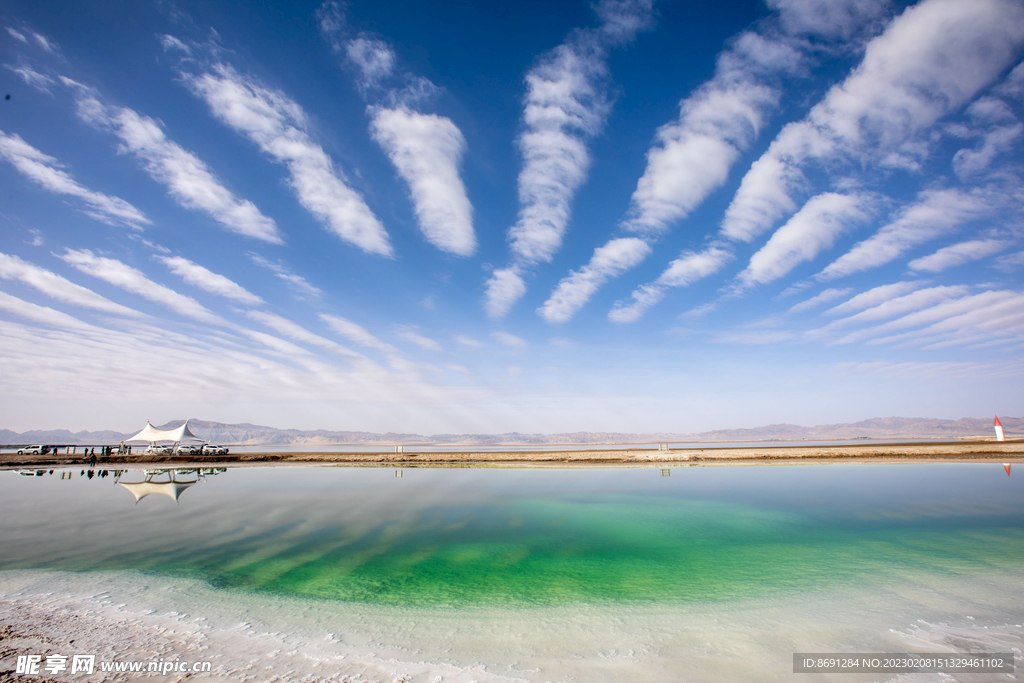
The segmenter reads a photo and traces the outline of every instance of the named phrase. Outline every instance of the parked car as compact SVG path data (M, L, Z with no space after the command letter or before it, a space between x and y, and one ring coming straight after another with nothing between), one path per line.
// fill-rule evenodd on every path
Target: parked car
M177 454L190 455L194 455L200 453L200 450L195 447L188 445L180 445L177 450Z
M208 444L204 444L201 451L205 455L223 455L229 452L228 448L216 445Z
M171 454L173 451L172 447L168 446L154 445L149 445L144 453L149 454L158 454L162 455L167 454Z
M49 453L49 447L42 445L31 445L17 451L17 455L37 455Z

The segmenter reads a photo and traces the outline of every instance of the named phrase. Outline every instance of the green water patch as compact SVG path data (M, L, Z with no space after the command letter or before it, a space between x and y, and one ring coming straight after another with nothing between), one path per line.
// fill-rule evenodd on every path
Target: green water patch
M201 576L217 586L325 599L399 605L530 604L717 601L753 598L877 580L881 577L926 571L971 576L991 570L1018 568L1024 560L1024 527L1018 517L868 519L763 508L731 502L611 495L595 498L519 499L494 505L432 507L357 530L339 522L306 529L290 525L217 544L134 557L129 554L95 568L130 568Z
M967 581L1024 567L1024 487L999 466L930 466L675 469L668 478L653 470L495 470L407 471L402 479L378 470L273 468L225 473L191 487L177 502L153 495L139 502L119 484L52 477L0 476L0 569L137 570L201 578L215 586L239 590L388 605L544 605L617 602L660 603L778 598L804 591L852 586L872 591L934 573Z

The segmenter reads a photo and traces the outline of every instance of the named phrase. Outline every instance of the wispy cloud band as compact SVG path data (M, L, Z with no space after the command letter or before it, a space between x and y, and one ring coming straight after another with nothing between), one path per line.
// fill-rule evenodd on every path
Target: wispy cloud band
M485 307L491 317L502 317L526 290L520 272L524 267L550 261L559 249L571 215L572 198L587 176L590 163L588 141L602 130L611 104L606 60L609 48L632 40L636 33L651 24L653 0L606 0L595 7L602 22L598 28L575 30L565 42L543 55L525 77L527 91L524 99L523 130L516 142L524 162L518 178L519 216L508 233L513 259L512 266L495 272L486 284ZM509 288L514 275L520 286Z
M63 79L66 85L76 88L78 116L94 127L114 133L122 143L122 149L131 153L139 159L147 173L157 182L166 186L171 197L185 208L204 211L228 231L271 243L282 244L283 240L275 222L262 214L251 201L239 199L224 186L198 157L167 138L157 122L128 108L107 106L100 101L94 91L68 79Z
M299 105L282 93L271 90L238 73L228 65L218 63L198 73L184 73L184 78L194 93L205 101L213 114L225 124L248 137L275 160L285 165L290 174L290 183L299 202L338 236L369 253L390 257L394 254L385 229L357 191L349 186L321 146L314 142L306 131L306 115Z
M138 209L123 199L90 190L78 183L65 171L61 169L58 161L30 145L16 134L7 134L0 130L0 155L12 164L22 174L41 187L51 192L78 198L85 204L84 213L108 225L120 225L141 231L145 225L150 225L151 221Z

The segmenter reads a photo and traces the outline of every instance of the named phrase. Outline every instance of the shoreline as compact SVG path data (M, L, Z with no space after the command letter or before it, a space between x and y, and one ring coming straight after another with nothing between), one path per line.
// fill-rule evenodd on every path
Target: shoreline
M96 653L98 661L210 661L213 670L194 679L213 682L276 680L285 683L388 683L394 681L451 681L455 683L535 683L573 679L607 683L666 683L684 678L719 683L738 680L791 681L792 653L824 641L834 649L855 641L871 652L903 652L925 647L937 652L1008 651L1020 637L1020 609L1001 604L999 596L1019 585L1020 573L996 572L985 582L958 582L931 572L915 576L924 592L941 592L953 604L921 605L917 591L900 591L901 583L877 583L865 590L849 586L818 588L793 599L783 595L726 602L585 604L521 607L500 605L427 608L382 606L216 589L199 579L124 571L78 573L44 569L0 571L0 644L0 680L11 680L17 654ZM139 680L137 676L100 673L32 677L44 683ZM888 587L891 597L880 607L876 589ZM834 674L814 679L842 683L850 674ZM551 623L569 626L552 631Z
M0 454L0 470L80 466L102 467L144 465L159 465L212 467L256 465L437 466L643 466L683 464L753 464L889 462L1002 462L1024 458L1024 440L1000 441L979 441L970 442L853 444L834 446L771 446L689 448L664 451L649 449L623 450L602 449L582 450L487 451L405 453L353 452L248 452L201 458L195 456L145 454L97 456L86 457L81 454L18 455L14 453Z

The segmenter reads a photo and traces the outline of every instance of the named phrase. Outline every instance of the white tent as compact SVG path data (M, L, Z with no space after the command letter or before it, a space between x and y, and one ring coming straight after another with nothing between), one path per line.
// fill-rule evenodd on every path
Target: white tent
M143 498L151 494L160 494L171 498L177 502L180 494L198 482L198 472L191 470L162 470L147 470L144 480L140 482L128 482L120 481L120 474L115 482L130 491L135 498L136 504ZM191 481L179 481L178 476L196 473L196 479ZM167 475L167 481L154 481L155 478L162 475Z
M194 435L188 428L188 421L173 430L160 430L154 427L148 420L147 425L137 434L130 438L125 440L127 442L136 442L141 441L153 444L160 442L167 442L180 443L184 441L203 442L204 440Z
M119 485L129 490L135 497L137 504L142 498L154 493L168 496L177 502L180 495L183 491L192 486L196 482L153 482L148 480L143 482L131 483L119 482Z

